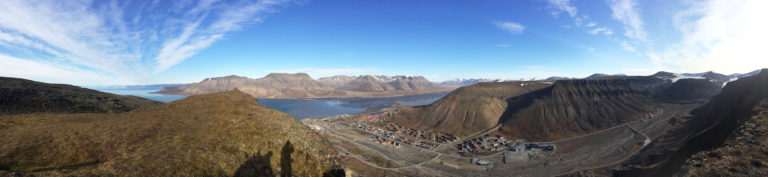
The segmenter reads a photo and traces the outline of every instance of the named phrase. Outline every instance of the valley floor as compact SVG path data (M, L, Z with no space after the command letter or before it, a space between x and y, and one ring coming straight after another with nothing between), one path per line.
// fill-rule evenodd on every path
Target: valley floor
M418 176L475 176L480 174L484 176L556 176L584 170L614 165L627 159L639 151L670 128L670 119L688 112L702 104L660 104L655 112L631 122L588 134L549 142L529 142L518 139L509 140L515 145L499 146L493 150L474 153L461 152L456 145L476 138L486 137L496 132L497 127L466 137L459 137L455 140L446 142L433 141L417 138L414 144L413 138L399 131L395 132L381 126L387 124L387 113L397 110L385 110L371 119L370 113L345 117L335 117L303 121L308 125L318 131L331 141L343 154L345 166L355 174L367 176L391 176L395 175ZM553 146L554 150L549 151L532 148L516 149L510 147L530 144ZM418 131L422 134L433 134L427 131ZM389 137L386 141L380 137Z

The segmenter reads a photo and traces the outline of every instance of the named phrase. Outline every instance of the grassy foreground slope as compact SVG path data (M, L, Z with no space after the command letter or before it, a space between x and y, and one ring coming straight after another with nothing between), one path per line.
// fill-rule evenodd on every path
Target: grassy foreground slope
M140 108L161 105L162 103L134 96L122 96L79 87L70 85L60 84L50 84L15 78L0 77L0 116L5 115L19 114L39 112L56 113L111 113L124 112Z
M110 176L114 175L137 176L274 176L280 174L290 174L296 176L321 176L340 172L333 169L339 165L336 153L326 141L295 119L287 114L259 105L254 97L236 90L224 92L193 96L161 106L123 113L81 114L29 114L9 116L0 120L0 167L5 173L18 172L25 174L52 176Z

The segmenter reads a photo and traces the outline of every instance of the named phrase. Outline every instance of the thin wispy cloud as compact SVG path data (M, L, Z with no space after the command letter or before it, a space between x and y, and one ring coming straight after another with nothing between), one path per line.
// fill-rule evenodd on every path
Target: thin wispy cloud
M682 35L680 41L671 44L664 49L648 52L647 55L652 59L655 66L660 69L684 72L696 72L712 70L725 73L742 73L768 66L768 54L765 50L765 43L768 39L768 25L764 19L768 14L764 7L768 7L768 1L760 0L743 0L739 1L723 0L710 0L703 2L692 3L689 9L679 12L675 17L676 27Z
M569 15L573 20L573 25L567 25L567 28L575 27L577 28L584 27L589 28L593 28L597 26L597 23L593 22L594 21L589 20L589 16L585 14L579 15L578 12L578 8L569 0L546 0L549 6L553 8L552 14L557 18L561 13L565 13ZM613 33L610 29L604 28L596 28L587 32L591 34L596 34L600 32L606 32L603 34L610 35ZM593 30L598 30L596 32Z
M611 29L605 28L597 28L590 30L588 33L595 35L600 34L608 35L612 35L613 33Z
M555 16L559 16L559 14L564 13L568 14L571 17L576 17L578 10L570 1L571 0L546 0L547 3L555 9L552 13Z
M637 53L638 52L636 48L628 43L629 42L624 41L620 43L621 47L625 50L633 53Z
M56 82L55 80L61 81L61 78L67 78L67 82L84 83L88 83L106 85L113 84L109 82L112 78L105 76L101 73L94 72L73 67L68 67L46 62L22 59L1 54L0 55L0 76L8 76L24 78L34 78L42 80L54 80L54 84L63 82Z
M642 41L645 41L647 38L646 30L645 32L643 25L643 21L639 13L639 9L635 0L609 0L608 3L612 12L612 18L620 22L624 25L624 34L626 37Z
M14 50L3 55L28 62L43 61L56 64L49 66L62 70L73 68L104 74L116 82L133 83L168 69L205 49L225 37L229 33L260 22L266 13L273 12L282 5L291 2L287 0L236 1L203 0L197 1L95 1L91 2L69 1L37 1L7 0L0 3L0 40L0 46ZM20 71L17 75L35 75L36 70Z
M522 33L525 29L526 27L518 23L507 21L496 21L492 23L498 28L506 31L513 34L517 34Z

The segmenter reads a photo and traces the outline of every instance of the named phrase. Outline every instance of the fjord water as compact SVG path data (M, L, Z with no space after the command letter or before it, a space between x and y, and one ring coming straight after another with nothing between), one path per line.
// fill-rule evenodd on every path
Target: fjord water
M426 94L405 96L389 97L355 98L330 98L308 99L285 99L263 98L258 98L258 101L261 105L287 113L298 119L317 117L324 117L345 114L355 114L377 110L383 108L390 107L399 102L403 105L423 105L430 104L448 94L448 92ZM132 95L166 103L185 98L187 96L181 95L175 95L153 94L149 93L162 89L163 85L152 85L148 86L135 86L113 87L88 87L101 91L121 95Z
M149 93L152 92L157 91L168 85L143 85L141 86L101 86L87 87L93 89L104 92L120 95L131 95L140 97L152 100L166 103L185 98L187 97L183 95L173 95L153 94Z
M448 92L425 94L417 95L390 97L356 98L330 98L308 99L285 99L259 98L258 101L260 104L280 111L285 112L298 119L311 118L316 118L346 114L355 114L375 111L384 108L391 107L398 102L403 105L423 105L430 104L448 94Z

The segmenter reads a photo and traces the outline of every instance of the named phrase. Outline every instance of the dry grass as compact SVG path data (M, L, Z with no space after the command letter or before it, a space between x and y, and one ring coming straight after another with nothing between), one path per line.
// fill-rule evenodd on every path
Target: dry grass
M47 175L85 175L170 176L222 176L243 175L269 176L280 173L285 169L291 169L291 173L297 176L320 176L338 163L335 152L324 139L289 115L259 105L254 98L237 90L231 91L195 96L150 109L114 114L33 114L10 116L0 120L0 133L3 137L0 141L0 169Z

